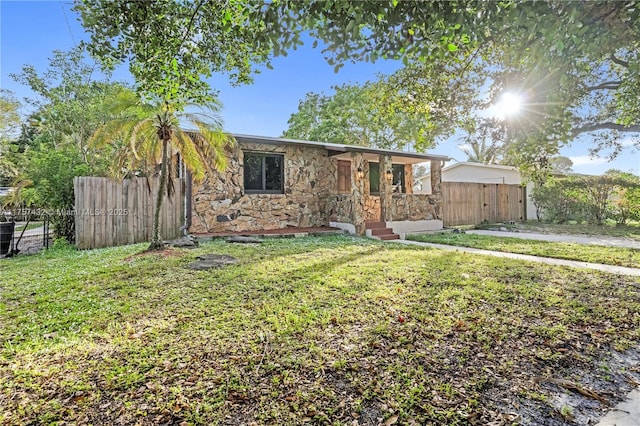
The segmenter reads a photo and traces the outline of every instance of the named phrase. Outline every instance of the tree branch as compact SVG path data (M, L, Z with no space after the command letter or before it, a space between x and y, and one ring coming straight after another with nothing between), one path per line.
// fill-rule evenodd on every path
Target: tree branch
M575 136L581 133L602 130L614 130L622 132L640 132L640 125L633 125L627 126L611 122L602 122L604 123L590 124L584 125L576 128L572 130L571 135Z
M185 32L178 46L178 50L177 54L182 47L185 42L190 35L195 18L200 8L203 4L203 2L199 1L194 9L194 10L190 18Z
M610 57L611 61L618 65L619 65L625 68L629 68L629 62L618 58L613 55L613 53Z
M617 90L623 82L620 80L617 81L612 81L604 82L594 86L587 86L583 88L588 91L603 90Z

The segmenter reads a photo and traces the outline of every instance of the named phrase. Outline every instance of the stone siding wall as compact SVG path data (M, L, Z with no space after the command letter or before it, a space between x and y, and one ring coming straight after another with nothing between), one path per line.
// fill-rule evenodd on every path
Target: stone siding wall
M402 221L433 220L435 219L442 220L441 195L421 194L392 194L392 204L391 209L392 221Z
M364 211L364 221L381 221L381 201L379 196L367 195L369 196L365 196Z
M442 211L438 201L439 197L425 194L393 194L392 197L391 207L392 221L442 220ZM343 194L329 196L327 205L329 209L329 219L336 222L353 223L353 207L352 196ZM364 197L364 220L369 221L380 221L380 196L369 195Z
M329 210L329 221L347 223L353 223L354 211L353 207L354 205L352 195L339 194L329 196L327 206ZM364 221L380 221L380 197L368 195L364 197L364 211L363 213Z
M197 233L277 229L289 227L304 227L325 226L329 223L327 204L329 195L336 193L337 161L328 157L326 150L321 148L285 146L240 143L229 155L228 169L221 173L215 172L209 175L200 183L194 183L192 201L192 225L189 232ZM244 194L243 155L244 150L256 152L284 154L284 194Z
M351 195L343 194L338 194L328 196L327 204L329 220L333 222L352 223L353 213L353 198Z

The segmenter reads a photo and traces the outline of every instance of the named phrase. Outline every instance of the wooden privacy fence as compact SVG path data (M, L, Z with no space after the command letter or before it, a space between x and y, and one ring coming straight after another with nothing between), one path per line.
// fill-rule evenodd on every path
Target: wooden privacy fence
M469 225L481 224L486 222L490 223L526 220L526 189L519 185L480 183L442 182L443 206L443 218L444 226Z
M107 247L150 241L152 236L155 201L159 182L159 178L135 178L118 181L106 178L94 177L75 177L74 182L75 204L75 234L77 247L83 249ZM160 215L160 236L164 239L172 239L180 236L180 229L184 221L184 179L174 179L173 184L175 191L170 199L165 194Z

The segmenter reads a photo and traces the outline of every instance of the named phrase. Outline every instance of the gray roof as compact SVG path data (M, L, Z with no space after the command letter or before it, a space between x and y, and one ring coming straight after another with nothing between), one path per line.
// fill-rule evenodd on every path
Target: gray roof
M414 159L408 162L422 162L432 160L449 161L450 157L442 155L426 154L411 152L381 149L355 145L339 144L323 142L297 140L291 139L270 137L238 134L232 134L238 142L262 144L303 146L308 147L323 148L330 152L330 155L339 155L343 153L359 152L359 153L379 155L389 155L395 158Z

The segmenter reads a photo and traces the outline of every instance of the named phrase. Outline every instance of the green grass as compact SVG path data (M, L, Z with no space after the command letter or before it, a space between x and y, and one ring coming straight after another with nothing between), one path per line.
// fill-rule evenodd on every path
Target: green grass
M568 377L575 368L598 369L596 359L614 349L625 350L640 341L640 297L635 279L592 272L338 236L320 238L274 239L257 246L208 243L193 251L174 249L164 254L137 255L145 245L87 251L58 250L0 261L0 424L84 423L259 424L377 424L398 416L398 424L467 424L492 422L500 412L514 411L525 396L544 402L548 390L530 380L553 371L556 377ZM184 268L196 255L206 253L230 254L241 262L221 270L194 271Z
M505 224L493 224L479 225L474 228L479 229L493 229L497 227L505 227L511 230L530 232L560 234L567 234L597 236L604 236L633 239L634 240L640 240L640 223L636 222L625 225L618 225L611 223L600 225L595 225L583 223L572 223L560 224L531 221L519 222L513 225Z
M640 250L628 248L609 247L603 246L528 240L518 238L464 234L442 233L444 234L435 234L411 235L407 239L418 241L466 247L547 257L629 267L640 268Z
M42 227L44 224L44 222L33 222L26 225L24 225L16 226L14 232L18 232L24 230L26 231Z

